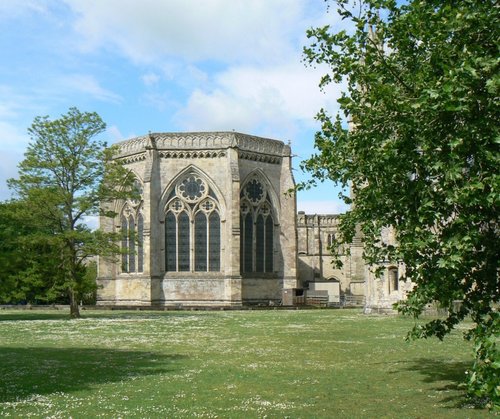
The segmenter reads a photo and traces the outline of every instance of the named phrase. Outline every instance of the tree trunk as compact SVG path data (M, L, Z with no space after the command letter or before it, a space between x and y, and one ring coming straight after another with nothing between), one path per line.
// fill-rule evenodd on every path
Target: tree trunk
M70 318L81 318L78 304L78 293L74 291L77 283L78 285L77 262L77 254L75 240L71 237L68 242L68 248L70 257L69 264L69 271L70 281L69 287L70 309ZM71 231L74 232L74 223L71 212L68 215L68 217L71 222Z
M70 306L70 317L73 318L81 318L77 299L75 293L72 288L69 290Z

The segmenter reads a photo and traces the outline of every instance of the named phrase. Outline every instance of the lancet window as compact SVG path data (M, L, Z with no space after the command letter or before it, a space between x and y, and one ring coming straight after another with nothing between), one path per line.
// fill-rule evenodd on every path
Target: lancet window
M144 234L144 221L143 216L140 211L135 211L127 205L122 212L121 219L121 224L122 272L126 273L143 272L144 250L143 252Z
M391 267L388 269L389 287L389 292L395 291L399 290L399 277L398 268L396 267Z
M327 237L326 244L326 249L328 252L334 243L335 241L335 234L333 233L328 233L326 239Z
M253 178L244 186L240 194L240 269L242 273L254 273L273 272L274 266L274 220L271 200L269 194L264 185L258 178Z
M218 200L206 181L195 173L190 173L179 181L168 197L165 213L165 271L170 272L197 272L220 271L221 227L220 208Z

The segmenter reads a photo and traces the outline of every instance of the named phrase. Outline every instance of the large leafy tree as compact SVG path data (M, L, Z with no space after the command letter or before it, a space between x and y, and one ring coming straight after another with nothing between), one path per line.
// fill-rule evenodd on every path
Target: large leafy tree
M34 304L43 304L56 303L67 304L69 300L65 286L65 279L60 267L60 241L58 237L58 226L53 224L53 220L47 218L35 209L31 200L19 199L0 203L0 303L15 304L21 303ZM81 265L81 273L83 277L80 288L80 296L87 302L93 301L95 296L96 284L95 261Z
M56 302L60 296L55 286L57 273L56 254L46 240L39 238L48 236L52 230L48 228L45 219L38 220L33 222L34 213L30 210L29 204L23 201L0 202L0 303L37 303Z
M475 325L466 336L475 341L476 360L468 381L470 392L481 401L498 406L500 395L500 366L498 339L500 329L499 300L500 219L499 90L500 5L495 0L415 0L401 3L394 0L374 0L358 1L336 0L337 11L350 29L322 27L309 30L310 45L305 48L305 59L311 64L326 65L326 73L319 83L322 88L333 82L345 82L347 87L339 102L342 113L333 119L324 109L316 116L323 126L314 141L319 152L304 163L304 167L317 179L331 179L352 190L352 195L341 197L353 207L341 220L343 240L349 242L359 228L364 236L366 261L375 264L381 260L405 261L407 279L413 281L415 288L398 307L399 311L418 317L429 303L437 302L448 310L448 317L415 326L411 335L421 337L436 336L441 339L469 315ZM385 245L380 239L380 231L386 227L394 228L398 246Z
M45 223L45 228L37 229L36 236L30 235L31 240L49 245L56 262L52 277L67 293L70 303L70 312L72 317L80 317L78 303L89 289L85 267L90 257L97 255L110 256L119 252L114 235L92 230L85 225L85 217L98 214L103 203L133 195L133 178L118 160L113 159L113 148L107 148L105 142L96 138L105 130L105 124L96 113L81 112L75 108L70 108L67 114L63 115L58 119L51 120L47 117L36 117L28 131L31 139L23 160L19 165L19 178L9 180L10 186L15 189L20 200L28 203L32 219ZM103 215L115 216L109 212Z

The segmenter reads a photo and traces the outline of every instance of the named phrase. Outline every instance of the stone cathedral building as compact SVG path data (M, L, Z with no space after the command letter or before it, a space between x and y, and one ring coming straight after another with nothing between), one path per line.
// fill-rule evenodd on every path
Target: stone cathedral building
M113 220L101 218L101 228L121 233L123 253L121 264L100 259L98 304L149 305L232 306L281 300L283 289L297 289L296 231L295 226L296 206L294 196L287 193L294 185L291 169L291 149L282 142L231 132L209 133L173 133L151 134L120 143L117 158L122 159L135 176L142 197L140 201L116 202L113 210L119 215Z
M117 156L134 175L141 198L136 201L116 201L111 208L117 215L115 219L101 218L101 228L120 234L122 253L120 262L100 258L98 266L98 305L190 307L216 306L225 307L253 304L295 304L305 292L350 295L364 295L370 289L372 309L388 306L404 296L405 287L399 285L397 269L387 270L387 278L374 278L363 262L361 240L354 241L343 259L343 269L333 269L328 248L336 232L336 215L297 215L295 196L289 192L294 186L291 163L291 148L283 142L234 132L204 132L200 133L155 133L119 142Z

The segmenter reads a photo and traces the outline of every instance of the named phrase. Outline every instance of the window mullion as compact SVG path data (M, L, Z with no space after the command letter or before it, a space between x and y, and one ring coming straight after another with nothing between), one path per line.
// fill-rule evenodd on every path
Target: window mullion
M243 212L240 211L240 273L244 273L245 271L244 267L245 255L245 227L244 216Z
M179 272L179 229L178 214L174 214L175 218L175 233L176 237L175 248L175 272Z
M206 268L207 273L210 269L210 265L209 267L210 261L210 257L209 259L210 251L210 219L208 214L205 214L206 220Z
M126 217L122 216L121 220L121 224L122 246L122 273L124 273L128 272L128 254L129 250L128 241L128 221Z
M252 272L256 272L256 256L257 246L256 221L257 218L255 213L253 214L252 215L252 222L253 220L252 227Z
M193 214L189 214L189 223L190 227L189 242L189 258L190 264L189 271L192 272L196 271L194 252L195 246L195 222Z
M263 266L263 272L266 272L266 248L266 244L267 235L266 226L267 216L263 216Z

